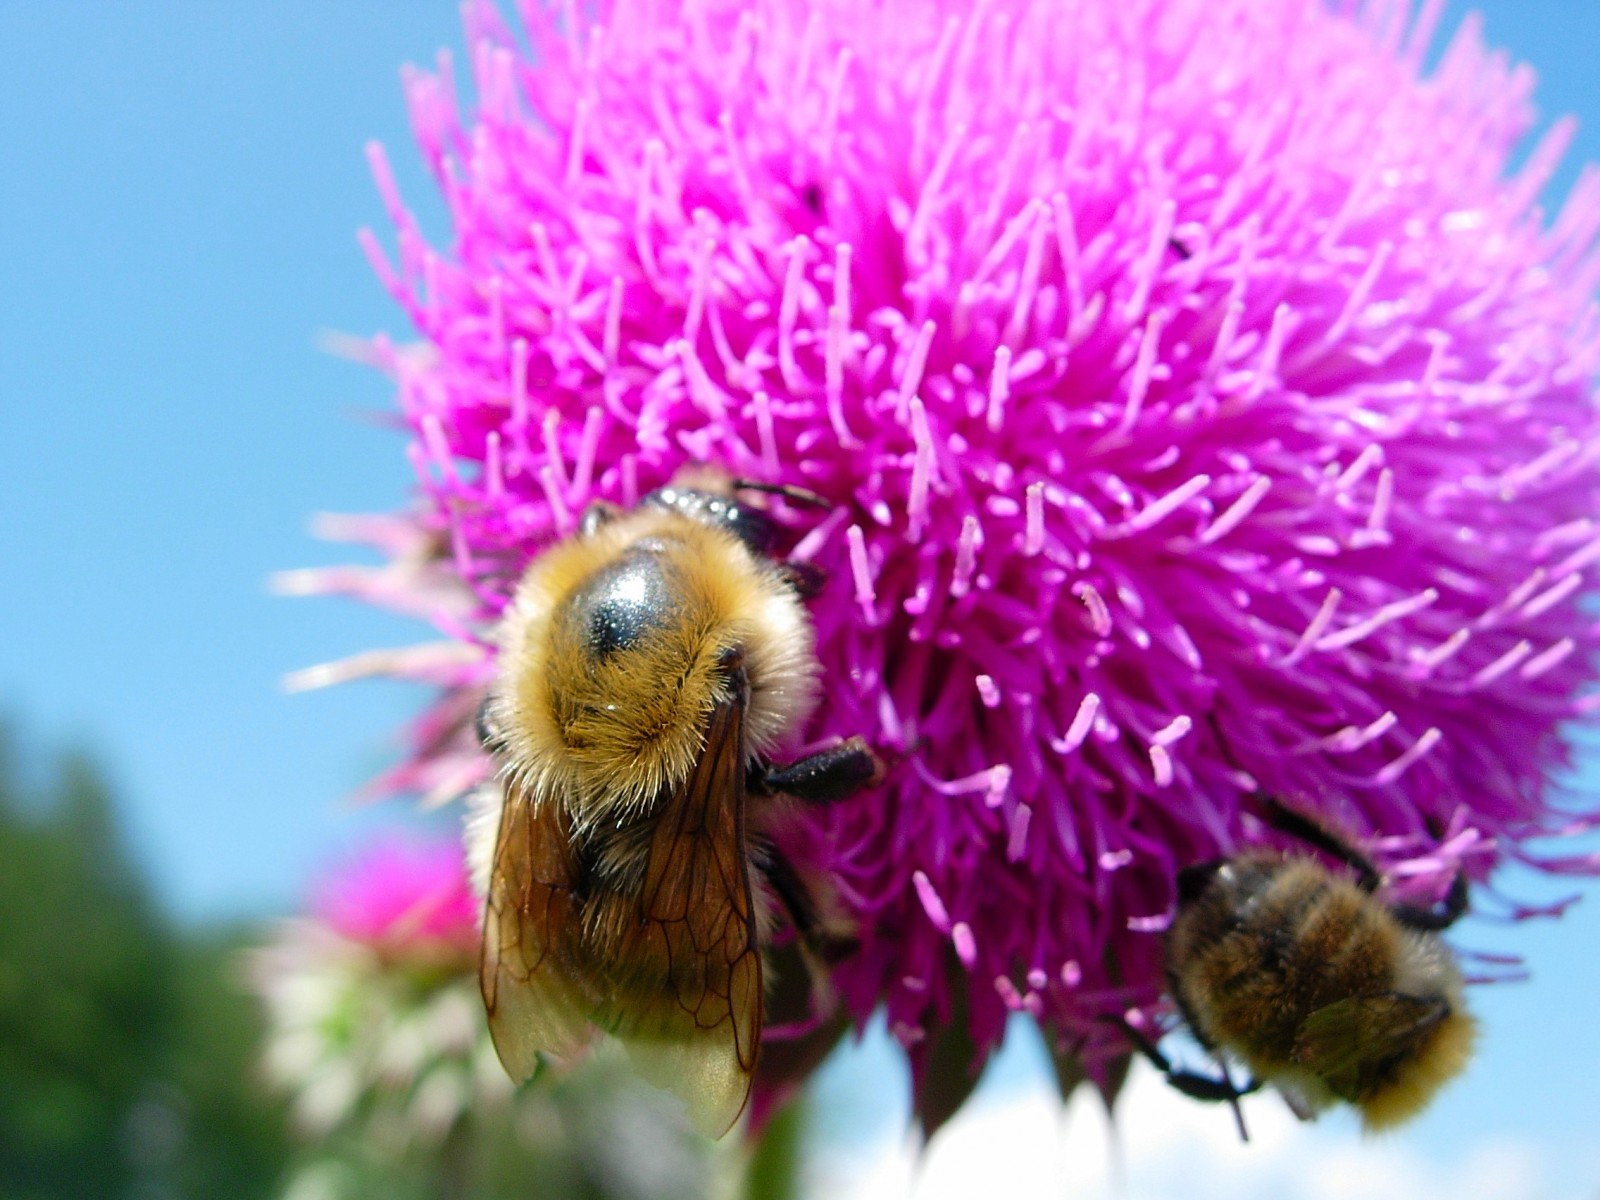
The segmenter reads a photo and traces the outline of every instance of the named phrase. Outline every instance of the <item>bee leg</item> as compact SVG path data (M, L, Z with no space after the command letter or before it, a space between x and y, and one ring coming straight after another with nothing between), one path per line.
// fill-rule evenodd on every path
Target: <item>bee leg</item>
M808 562L786 562L778 564L777 568L780 578L802 599L810 599L821 593L826 584L828 576L825 569Z
M1369 894L1376 891L1382 882L1382 877L1367 858L1316 821L1286 804L1278 797L1257 788L1253 798L1261 808L1263 818L1268 825L1327 854L1356 871L1358 887ZM1244 770L1235 758L1213 711L1205 715L1225 760L1237 770Z
M781 794L812 802L825 803L844 799L867 787L875 786L882 781L886 768L882 761L858 735L836 746L805 757L782 767L769 767L759 772L754 780L755 790L768 794Z
M796 932L806 947L824 963L832 966L859 949L858 939L833 933L824 928L811 893L787 857L772 842L760 841L752 845L753 864L761 873L786 911Z
M585 507L580 517L577 529L578 537L587 538L592 536L601 528L621 515L622 510L615 505L605 501L594 501Z
M1258 1081L1254 1081L1245 1089L1241 1090L1233 1081L1226 1061L1219 1056L1216 1060L1222 1077L1222 1082L1231 1094L1226 1099L1233 1113L1241 1142L1249 1143L1248 1133L1239 1099L1243 1095L1258 1089L1260 1085Z
M1356 872L1358 886L1369 894L1377 890L1383 878L1369 860L1355 849L1312 819L1286 805L1277 797L1263 794L1259 800L1268 824L1341 862Z
M1446 929L1456 922L1467 910L1469 902L1469 883L1466 874L1458 871L1441 906L1427 908L1403 903L1389 905L1389 911L1402 926L1421 932L1437 932Z
M1122 1017L1106 1015L1101 1018L1104 1022L1117 1026L1129 1043L1163 1075L1167 1083L1183 1094L1207 1103L1226 1102L1232 1107L1242 1141L1249 1142L1248 1134L1238 1100L1260 1089L1260 1080L1254 1080L1242 1087L1232 1081L1225 1062L1218 1058L1221 1079L1176 1068L1169 1058L1145 1035Z

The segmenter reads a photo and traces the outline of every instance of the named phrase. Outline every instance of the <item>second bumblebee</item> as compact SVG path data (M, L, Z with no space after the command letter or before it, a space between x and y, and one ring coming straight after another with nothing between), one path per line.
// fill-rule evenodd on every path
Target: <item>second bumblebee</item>
M1441 1086L1461 1072L1470 1057L1476 1024L1464 1005L1462 977L1453 956L1437 935L1466 908L1466 879L1459 875L1442 909L1383 902L1376 894L1384 881L1364 857L1315 823L1272 798L1260 798L1269 823L1343 863L1354 876L1334 871L1313 856L1260 848L1179 872L1179 908L1165 941L1169 990L1190 1033L1224 1062L1234 1058L1254 1075L1246 1087L1178 1070L1136 1033L1133 1039L1179 1089L1203 1099L1231 1101L1266 1082L1275 1085L1303 1118L1339 1101L1356 1107L1368 1132L1395 1126L1420 1112Z

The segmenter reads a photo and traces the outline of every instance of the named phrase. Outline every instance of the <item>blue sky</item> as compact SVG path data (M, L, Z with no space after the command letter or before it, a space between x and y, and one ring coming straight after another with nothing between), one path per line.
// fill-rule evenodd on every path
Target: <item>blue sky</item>
M7 157L0 197L0 554L12 569L1 601L0 706L35 744L85 746L103 758L125 803L124 823L172 909L187 918L288 911L311 873L376 824L415 818L397 810L350 811L343 798L389 758L396 729L422 696L401 686L374 683L287 698L276 683L286 670L367 647L415 640L421 629L344 602L274 599L264 585L271 570L346 558L306 536L309 513L390 509L405 498L406 470L398 439L380 426L389 391L377 375L318 351L320 332L405 329L356 248L355 229L385 223L362 153L369 137L388 144L405 192L435 232L441 218L410 149L397 69L458 40L456 5L445 0L281 0L276 4L0 2L0 143ZM1600 1037L1593 1025L1600 904L1594 897L1562 925L1468 929L1470 944L1526 951L1536 972L1533 983L1478 991L1487 1042L1473 1082L1455 1090L1406 1138L1443 1160L1475 1138L1510 1128L1554 1142L1588 1135L1600 1106ZM1495 0L1482 4L1491 39L1539 67L1543 116L1576 111L1585 122L1558 189L1585 159L1600 159L1600 97L1592 69L1600 44L1600 5L1591 0ZM1449 4L1447 29L1466 6Z
M0 707L50 744L82 743L102 755L128 805L127 826L172 904L182 914L231 914L289 907L306 872L370 821L340 811L341 799L388 757L393 730L419 697L379 684L286 699L276 681L288 669L367 646L415 639L417 628L341 602L288 601L266 594L269 571L341 557L305 535L310 512L395 507L407 484L398 441L374 422L390 398L377 375L318 351L315 338L326 329L374 330L397 322L356 246L355 228L381 218L362 150L368 137L408 145L397 71L455 35L454 4L0 3L0 38L9 62L0 89L0 142L8 156L0 202L4 368L0 373L0 538L15 581L0 602L8 635L0 652Z

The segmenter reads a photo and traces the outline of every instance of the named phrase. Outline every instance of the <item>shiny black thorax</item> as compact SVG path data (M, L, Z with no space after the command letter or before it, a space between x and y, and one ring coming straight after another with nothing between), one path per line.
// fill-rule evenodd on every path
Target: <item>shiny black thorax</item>
M1283 860L1273 855L1246 855L1230 860L1217 860L1185 869L1179 876L1179 912L1167 936L1169 986L1191 1028L1199 1031L1195 1013L1186 993L1185 976L1195 964L1240 946L1239 962L1272 975L1280 974L1294 949L1281 923L1274 927L1277 914L1268 907L1267 896L1282 869ZM1244 953L1241 942L1259 943L1255 953Z
M669 537L647 537L634 542L616 560L599 569L564 599L555 619L557 633L581 645L598 661L635 647L648 636L672 625L679 613L669 554L677 547ZM667 511L733 534L757 556L767 557L776 539L776 527L765 513L731 495L670 484L644 495L639 507ZM597 504L586 512L580 524L580 536L589 536L619 513L608 504Z
M583 646L592 657L602 660L632 648L649 635L671 625L679 608L666 560L670 545L662 538L645 538L635 542L614 560L597 570L564 599L555 617L556 632Z

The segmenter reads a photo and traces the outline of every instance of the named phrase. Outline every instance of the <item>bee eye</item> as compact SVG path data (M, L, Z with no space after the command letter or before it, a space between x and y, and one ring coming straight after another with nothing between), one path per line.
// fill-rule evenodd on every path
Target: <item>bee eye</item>
M487 750L494 751L500 744L499 733L491 712L491 697L486 695L476 710L474 722L475 732L480 744Z
M1190 904L1196 901L1211 885L1214 879L1226 866L1225 860L1212 860L1182 868L1177 874L1177 891L1179 904Z
M602 658L634 646L641 638L667 623L672 610L659 556L649 547L643 545L592 575L567 601L561 621L593 657Z

